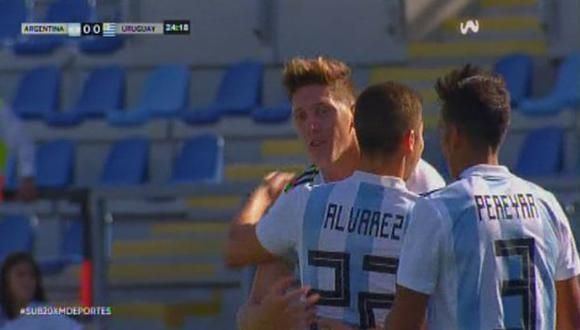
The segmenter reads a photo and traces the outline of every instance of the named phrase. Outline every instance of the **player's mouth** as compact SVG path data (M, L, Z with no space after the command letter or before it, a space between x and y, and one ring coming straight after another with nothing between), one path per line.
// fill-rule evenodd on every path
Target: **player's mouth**
M322 140L314 140L310 142L309 147L312 148L317 148L324 144L324 141Z

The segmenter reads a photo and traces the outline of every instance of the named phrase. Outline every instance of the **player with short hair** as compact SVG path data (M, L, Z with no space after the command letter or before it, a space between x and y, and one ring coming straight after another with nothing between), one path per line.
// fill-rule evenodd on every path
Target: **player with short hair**
M579 286L580 262L567 217L553 194L530 182L516 176L498 162L498 154L510 122L510 99L504 81L475 67L468 65L438 80L435 87L442 102L441 114L442 144L451 174L457 181L417 202L408 221L397 277L398 286L394 307L386 323L388 329L417 329L427 317L428 329L580 329L580 290Z
M302 185L281 196L256 227L256 234L266 253L282 256L298 254L301 283L321 296L317 304L317 316L325 318L340 320L347 324L365 329L372 328L382 321L390 308L394 297L395 281L399 252L403 237L403 227L409 211L419 196L408 190L403 179L408 168L413 168L419 160L423 149L423 137L422 107L420 98L414 91L397 83L389 82L367 87L357 99L354 115L354 126L361 153L361 158L356 171L348 178L332 183L314 186Z

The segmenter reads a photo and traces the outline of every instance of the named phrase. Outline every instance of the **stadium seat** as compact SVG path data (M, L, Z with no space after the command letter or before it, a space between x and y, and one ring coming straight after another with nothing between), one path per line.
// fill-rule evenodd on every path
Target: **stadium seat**
M87 37L79 39L78 47L81 52L88 55L93 55L110 54L115 52L119 50L123 47L125 38L121 36L109 37L103 37L99 36L97 37Z
M521 54L514 54L503 57L497 61L494 68L494 72L503 76L511 97L511 107L516 108L521 101L529 96L531 91L533 65L531 57L529 55Z
M3 262L7 255L16 252L31 252L33 247L33 231L28 217L20 215L5 215L0 222L0 262Z
M90 73L84 83L82 91L74 107L63 113L50 113L45 116L45 120L48 125L60 127L77 125L85 119L105 117L106 112L122 108L125 96L125 70L118 66L108 66L102 68L96 69Z
M223 174L223 147L224 143L223 138L209 134L205 134L191 139L185 142L177 158L174 163L173 170L169 182L173 184L180 183L211 182L217 182L221 181Z
M4 190L16 190L18 186L18 176L16 156L14 154L10 154L7 158L6 166L4 172Z
M17 91L12 104L13 111L22 119L42 119L48 113L54 112L58 109L61 84L61 76L60 72L56 67L50 66L36 68L26 73L18 85Z
M87 0L59 0L50 4L47 10L46 18L41 22L58 22L62 23L79 22L89 22L91 15L91 9ZM49 36L26 36L19 38L13 46L14 53L21 55L44 55L52 53L55 49L59 47L67 40L67 36L57 35L51 35Z
M21 23L25 21L26 17L26 5L25 1L17 0L0 0L0 45L4 44L8 44L12 42L20 35L21 29Z
M554 86L549 94L541 98L530 100L525 100L521 102L519 109L522 113L529 114L553 114L558 112L565 107L578 107L580 104L580 53L574 53L568 56L560 66L558 70L556 81Z
M128 138L116 142L111 148L103 168L99 182L100 184L110 186L136 185L144 183L147 180L149 156L149 143L146 139L140 138Z
M189 124L205 124L218 121L221 115L248 115L261 104L263 77L263 72L264 68L262 63L247 60L231 65L227 70L222 79L215 99L213 103L205 107L195 108L183 114L183 120Z
M187 66L183 65L172 64L160 66L151 73L142 90L137 107L133 109L113 111L108 113L108 118L110 123L115 126L133 126L142 124L151 117L156 118L170 118L177 115L186 108L188 101L189 84L190 80L189 72Z
M65 188L73 183L75 158L74 143L69 140L62 139L44 143L37 147L36 154L36 183L39 188Z
M78 218L73 220L67 221L63 224L61 232L61 237L58 256L54 258L50 258L39 261L39 266L43 275L50 275L59 273L67 266L81 263L83 259L83 248L84 236L83 232L84 228L82 221Z
M563 169L564 157L564 129L557 127L548 127L535 130L529 133L525 140L521 149L519 155L515 170L516 174L528 177L553 176L560 174Z
M290 103L287 101L285 101L280 104L276 106L270 107L261 107L256 109L252 114L253 120L257 123L282 123L287 121L290 117L292 111Z

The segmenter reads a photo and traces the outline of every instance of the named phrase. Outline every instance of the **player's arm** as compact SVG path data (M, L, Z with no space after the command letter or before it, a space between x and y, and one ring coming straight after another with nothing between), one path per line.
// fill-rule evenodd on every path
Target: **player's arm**
M256 225L269 208L278 197L286 184L292 179L293 175L289 173L278 172L274 172L267 175L262 182L252 193L244 204L241 210L235 218L230 226L229 233L229 238L226 253L226 263L230 266L238 267L269 260L273 257L267 250L262 247L256 235Z
M439 276L439 269L441 265L441 252L444 248L445 237L442 222L438 211L425 199L420 199L413 208L410 214L403 240L397 274L397 288L392 308L385 323L385 328L390 330L411 329L415 330L424 328L427 306L430 295L434 292Z
M296 280L292 277L285 277L275 282L270 288L260 304L251 300L245 303L238 311L238 325L241 330L266 330L295 329L306 328L315 321L315 305L320 297L317 293L306 298L309 288L289 289Z
M557 300L557 330L575 330L580 329L580 277L576 276L566 280L556 282Z
M390 313L385 326L386 329L394 329L409 330L426 329L425 325L426 317L426 312L429 296L420 292L409 289L399 285L397 285L396 296Z

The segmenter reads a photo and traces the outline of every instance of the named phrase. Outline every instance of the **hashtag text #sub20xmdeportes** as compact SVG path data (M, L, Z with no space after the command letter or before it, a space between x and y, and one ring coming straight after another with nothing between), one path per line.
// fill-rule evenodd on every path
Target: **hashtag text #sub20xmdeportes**
M34 307L27 307L21 309L21 314L26 315L58 315L77 316L81 315L86 316L112 315L112 311L111 307L107 306L86 307L74 306L66 306L61 307L49 306L38 306Z

